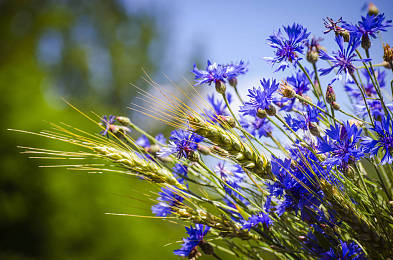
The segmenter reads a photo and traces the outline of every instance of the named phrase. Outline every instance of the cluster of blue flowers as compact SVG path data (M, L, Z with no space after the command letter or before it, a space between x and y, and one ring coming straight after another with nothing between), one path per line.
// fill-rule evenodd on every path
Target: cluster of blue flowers
M373 252L367 240L353 232L346 232L351 223L342 224L349 219L340 217L344 210L335 210L336 201L329 201L335 194L332 190L342 195L337 200L347 202L346 210L352 206L362 208L372 204L368 189L374 193L378 192L370 177L365 183L359 165L365 161L370 162L376 167L393 163L393 104L385 102L382 91L387 89L386 82L387 73L381 69L374 69L369 53L371 42L381 32L392 26L392 21L385 18L384 14L367 14L356 24L329 18L325 20L326 33L334 32L338 50L330 54L321 47L319 38L309 39L310 33L302 25L295 23L278 30L267 39L274 52L274 57L266 58L271 65L278 66L276 71L294 69L294 73L280 81L273 79L260 79L260 86L249 88L245 101L239 96L237 78L248 71L246 62L219 64L208 61L205 70L193 67L196 85L210 85L214 83L219 96L211 94L206 97L210 107L199 114L201 122L210 127L196 132L191 123L182 129L175 130L171 133L168 145L163 135L156 136L157 148L151 143L152 137L143 135L134 143L141 148L144 157L165 165L185 190L166 186L159 191L158 203L151 208L155 216L166 217L181 208L186 211L186 199L188 195L217 207L226 225L235 230L230 234L258 234L274 247L293 246L294 256L301 247L306 255L322 259L367 259L367 252ZM223 227L222 223L210 226L200 216L194 226L186 227L188 237L184 239L181 249L175 250L174 254L192 259L200 255L198 247L205 253L214 255L212 247L204 238L211 228ZM296 242L280 244L274 229L284 225L280 219L289 216L285 221L296 219L299 223L295 233L301 234ZM338 104L333 88L339 81L343 82L356 115L344 111ZM348 190L348 182L363 186L369 200L365 204ZM191 191L195 183L208 187L209 191L220 196L218 199L200 198L198 192ZM254 174L253 170L261 166L262 149L272 154L270 162L266 164L266 175ZM107 136L116 121L114 115L102 118L103 136ZM204 162L204 155L214 154L223 158L212 171ZM233 86L241 104L236 111L232 108L233 96L226 89L225 84ZM281 130L289 144L275 139L277 129ZM317 69L317 59L328 61L329 67ZM391 198L391 192L384 186L384 194L378 198ZM312 64L312 69L302 66L303 56ZM374 219L368 221L376 227L381 220L369 213ZM369 224L359 215L354 216L358 224ZM366 59L361 56L360 47L366 52ZM335 73L332 80L327 79L327 74ZM221 124L230 118L234 124ZM312 88L315 98L307 96ZM383 206L378 205L380 211L389 211ZM230 137L220 136L224 132L230 133ZM321 79L330 83L323 86ZM383 181L378 170L379 182ZM210 141L209 136L218 136ZM211 131L210 135L203 135L207 131ZM337 230L344 226L343 232ZM322 91L326 87L326 96ZM343 116L351 117L342 120Z

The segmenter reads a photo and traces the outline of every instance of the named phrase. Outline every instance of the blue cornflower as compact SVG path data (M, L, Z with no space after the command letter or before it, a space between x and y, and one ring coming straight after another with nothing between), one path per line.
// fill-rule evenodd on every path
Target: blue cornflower
M302 71L298 71L297 73L289 77L287 77L286 82L287 83L292 87L296 94L302 96L307 93L310 88L310 83L306 75ZM288 111L288 112L292 110L294 106L296 99L297 98L287 98L282 96L280 99L274 101L276 105L280 106L280 110Z
M214 110L205 110L205 115L213 122L217 122L219 118L220 117L229 115L227 109L227 107L225 103L222 98L220 98L216 99L213 93L212 95L208 95L208 101ZM229 105L230 104L232 100L232 95L228 93L229 94L226 94Z
M273 220L269 217L269 215L263 212L260 212L260 213L250 216L247 221L244 221L243 224L242 228L245 229L249 230L253 227L259 225L257 224L261 223L267 228L273 224Z
M234 79L238 77L239 75L244 74L248 71L248 63L242 60L241 59L239 63L231 63L226 65L226 72L228 80Z
M241 61L237 64L233 63L226 65L219 64L213 63L209 60L207 62L207 66L205 70L199 70L195 64L192 72L194 73L197 84L195 85L199 85L206 84L211 85L211 83L216 83L216 84L220 82L224 83L228 80L236 78L238 76L247 72L247 64L243 61Z
M241 166L239 165L234 165L230 168L225 167L225 163L221 162L216 165L215 171L216 174L220 176L221 179L234 189L238 189L241 187L240 185L243 181L245 174ZM225 191L228 195L234 195L235 197L239 197L239 200L240 199L244 198L230 188L225 185L223 186Z
M373 83L366 69L363 69L362 72L363 75L366 80L363 85L365 94L369 97L376 97L377 93ZM345 84L345 89L348 93L349 95L355 99L356 99L356 102L363 101L360 91L358 87L347 84L346 86ZM381 71L377 69L376 71L375 69L375 74L380 87L384 88L386 84L385 81L385 75L386 75L385 71ZM355 82L351 81L347 83L354 84L354 83Z
M198 255L197 246L204 242L203 240L204 236L209 232L210 227L202 224L195 224L195 228L194 229L191 225L189 228L185 226L188 236L187 238L183 238L183 241L182 248L177 250L174 250L174 254L180 256L187 257L191 259Z
M278 62L279 66L277 70L284 70L288 67L290 63L295 63L302 58L297 55L303 54L303 50L307 41L308 36L310 35L305 28L301 25L295 23L291 26L282 26L287 36L284 36L280 28L276 33L268 37L269 45L275 49L275 57L271 58L264 58L274 65Z
M322 50L320 50L321 55L321 59L330 61L333 64L328 68L324 69L320 69L321 75L325 75L329 73L334 69L337 69L337 75L334 80L340 79L342 74L346 74L346 81L349 81L349 76L354 74L355 69L355 65L354 67L353 62L360 61L370 61L370 59L355 59L356 55L355 50L359 47L360 43L360 39L352 34L346 49L344 49L344 39L340 36L336 36L336 41L339 47L339 51L333 53L333 56L328 55L327 53Z
M171 154L176 154L179 159L182 157L186 158L191 155L191 153L197 149L198 143L202 141L203 137L191 131L181 129L181 130L172 131L171 135L169 139L169 145L163 148L158 154L161 157L165 157Z
M101 124L105 129L100 132L100 134L104 136L108 134L108 132L111 128L111 127L116 121L116 116L112 115L106 116L105 114L101 120Z
M364 253L362 249L354 242L345 242L341 240L340 241L340 245L341 245L338 249L329 248L331 249L322 255L324 256L320 259L333 260L337 259L344 260L366 260L367 258Z
M268 184L269 194L268 200L270 201L273 196L282 200L278 201L278 205L276 208L276 213L280 216L286 211L301 212L301 218L306 221L312 222L315 214L311 211L317 209L321 204L324 194L320 188L318 178L327 178L328 173L319 163L319 161L313 153L307 149L300 146L295 146L297 147L289 149L292 159L286 159L282 160L273 156L271 162L272 173L276 176L276 182Z
M361 149L356 146L361 137L362 130L358 128L355 124L351 124L347 122L342 125L337 124L326 131L326 137L319 139L319 144L318 146L321 153L329 153L328 157L323 163L323 165L327 165L329 170L334 166L338 166L341 170L345 171L348 169L349 165L359 160L363 157L364 153Z
M264 110L269 109L272 104L273 100L273 95L277 90L279 86L275 79L269 80L264 79L260 81L263 91L260 86L258 88L252 87L254 88L247 91L249 92L248 96L250 100L240 107L240 111L245 115L249 115L253 116L257 115L258 110Z
M263 136L267 137L270 136L270 135L272 131L272 127L269 121L265 118L261 118L254 116L250 119L245 117L241 117L240 119L240 123L243 128L249 133L254 136L260 138Z
M393 121L389 115L382 117L381 121L376 121L374 127L370 129L377 134L376 139L368 137L363 137L362 144L366 153L370 153L372 157L377 155L379 150L385 153L381 161L381 164L385 164L387 163L391 164L393 161Z
M157 204L152 206L151 210L156 216L165 217L172 213L174 208L175 208L181 205L184 199L184 197L179 195L179 194L180 193L173 189L169 188L161 188L161 192L159 192L160 197L156 199L160 202ZM182 183L181 179L178 181Z
M319 119L321 112L320 110L313 106L307 105L305 114L301 115L297 115L297 117L296 118L289 114L287 114L284 118L287 124L296 132L300 129L313 131L313 130L316 126L315 124L319 122ZM321 108L323 108L322 102L321 104L319 101L318 106Z
M364 45L364 41L369 41L369 37L376 38L378 32L382 31L386 31L386 27L391 27L392 20L389 20L385 21L385 19L384 14L373 15L367 14L367 16L366 17L362 16L360 21L359 21L357 25L352 25L348 23L344 22L343 24L343 28L347 30L352 34L356 34L357 36L362 38L362 41ZM370 47L369 45L367 49Z
M384 109L380 100L366 100L367 103L371 113L374 118L378 119L384 116L386 114L385 113ZM364 101L362 104L362 100L358 102L360 103L354 105L356 113L364 118L364 117L368 115L367 107L365 106ZM386 108L387 108L393 111L393 104L391 103L387 104L385 103Z

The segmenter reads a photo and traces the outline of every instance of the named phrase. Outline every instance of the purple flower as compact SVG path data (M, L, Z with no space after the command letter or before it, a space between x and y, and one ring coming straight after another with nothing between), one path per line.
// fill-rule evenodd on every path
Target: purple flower
M307 32L307 29L300 25L295 23L291 26L283 27L286 34L285 36L280 29L275 33L268 38L269 45L275 49L275 57L271 58L264 58L274 65L276 63L280 64L277 70L284 70L288 67L290 63L295 63L300 59L298 55L303 54L303 50L305 45L307 41L308 36L311 34Z
M318 123L319 121L319 117L321 113L321 111L313 106L307 105L305 114L301 115L297 115L297 117L296 118L289 114L287 114L284 118L287 124L296 132L300 129L305 130L305 131L310 129L310 128L314 127L314 123ZM323 104L319 102L318 105L321 108L323 108Z
M183 179L185 178L183 177L187 177L188 173L188 167L185 165L177 163L172 169L174 174L177 178L182 180Z
M180 193L173 189L169 188L161 188L161 192L159 192L160 197L156 198L160 202L157 204L152 206L152 211L156 216L165 217L172 213L174 208L175 208L181 205L183 200L184 200L184 197L179 195L179 194Z
M175 130L174 132L173 130L169 139L169 146L165 147L157 154L161 157L165 157L171 154L176 154L179 159L182 157L187 158L191 153L197 149L198 143L202 141L203 137L191 131L185 130Z
M204 242L203 240L204 236L209 232L210 227L202 224L195 224L195 228L194 229L191 225L189 228L185 226L188 236L187 238L183 238L183 244L181 249L175 250L174 249L174 254L192 259L194 257L198 254L197 247L199 245Z
M219 175L221 179L234 189L239 189L242 182L245 176L245 174L243 170L240 165L233 165L232 168L227 168L223 162L221 162L216 165L216 167L214 171L217 175ZM230 188L225 185L224 187L223 185L225 192L229 195L233 195L240 198L244 198Z
M241 59L239 63L231 63L226 65L226 72L228 80L233 79L238 77L239 75L244 74L248 71L248 63L247 63L242 60Z
M363 85L365 94L369 97L376 97L377 93L373 83L366 69L363 69L362 72L363 75L366 80ZM357 86L353 86L354 82L350 81L346 86L345 84L345 90L347 91L349 95L355 99L356 99L356 102L363 102L363 100L359 89ZM385 87L385 71L381 71L377 69L376 71L375 69L375 74L380 87L382 88Z
M327 165L329 170L336 165L342 170L347 170L349 165L359 160L363 157L364 153L361 149L356 146L361 137L362 130L357 128L358 127L354 124L351 125L348 121L342 125L338 125L332 126L326 132L326 137L319 139L319 150L323 153L329 153L328 157L323 163L323 165Z
M389 115L382 117L382 121L376 121L374 127L370 129L376 133L376 139L368 137L363 137L362 142L361 142L363 146L366 153L370 153L371 157L377 156L379 150L385 153L381 161L381 164L387 164L385 163L391 164L393 161L393 121Z
M352 62L361 61L370 61L370 59L355 59L356 55L355 50L359 47L360 43L360 39L352 35L346 49L344 47L344 39L340 36L336 36L336 41L339 47L339 51L335 52L333 56L328 55L327 53L322 50L320 50L321 55L321 59L330 61L332 63L331 67L324 69L320 69L321 75L326 75L332 71L333 69L337 69L337 75L334 80L339 79L341 74L346 74L346 81L348 81L350 75L354 74L355 68Z
M367 259L362 249L354 242L345 242L341 240L340 241L340 246L337 250L337 248L330 248L330 250L325 253L321 259L328 260L333 260L337 259L344 260L365 260Z
M249 92L248 96L250 100L240 107L240 111L245 115L249 115L254 116L257 114L258 109L264 110L269 108L273 101L273 94L278 90L279 85L274 78L270 83L270 80L263 79L260 82L263 88L263 91L260 87L247 90Z
M359 38L360 37L365 38L369 38L370 36L375 39L378 32L382 31L386 31L386 28L391 27L392 20L389 20L385 21L385 19L384 14L373 15L367 14L367 16L366 17L362 16L360 21L359 21L357 25L352 25L348 23L344 22L343 24L343 28L347 30L352 34L357 34Z
M101 120L101 124L105 129L100 132L100 134L104 136L108 134L108 132L113 124L116 122L116 116L112 115L108 115L110 116L103 116L103 118Z
M269 215L263 212L260 212L260 213L250 216L248 220L243 222L243 224L242 228L245 229L249 230L253 227L259 225L257 224L261 223L268 228L270 226L273 224L273 220L269 217Z
M286 211L301 212L301 218L306 221L311 222L316 221L316 217L312 211L317 209L323 200L324 195L319 185L319 179L324 178L331 182L331 178L327 171L320 164L318 159L313 153L307 149L298 145L293 148L289 149L291 155L291 159L286 159L282 160L273 156L271 162L272 173L275 175L276 179L275 183L268 183L269 193L268 202L273 197L281 199L276 207L276 213L280 216Z
M226 65L219 64L213 63L209 60L207 62L207 66L205 70L199 70L195 64L192 72L194 73L197 84L195 85L201 85L206 84L211 85L211 83L223 82L224 84L228 80L236 78L238 76L247 72L247 64L243 61L241 61L237 64L233 63Z
M254 136L260 138L264 136L268 137L271 133L272 131L272 127L269 121L265 118L261 118L253 116L252 119L247 118L245 117L241 117L240 119L240 123L243 128L249 133Z
M385 114L382 104L380 100L366 100L367 103L371 113L374 118L378 119L384 116ZM356 113L364 118L368 113L367 108L363 102L362 104L362 99L359 103L354 105L356 112ZM392 103L388 104L385 103L385 106L389 109L393 111L393 105Z

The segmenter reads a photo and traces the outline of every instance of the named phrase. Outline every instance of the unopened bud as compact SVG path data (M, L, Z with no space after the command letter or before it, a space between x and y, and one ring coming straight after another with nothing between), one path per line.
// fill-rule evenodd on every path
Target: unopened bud
M258 108L257 111L256 115L258 115L256 116L262 119L267 117L267 115L266 111L260 108Z
M317 124L311 122L308 127L311 134L317 137L321 136L320 135L320 133L318 125L315 125Z
M124 126L115 125L111 125L110 128L110 130L115 136L120 137L124 136L126 133L130 132L130 129Z
M307 56L306 54L307 61L308 61L313 64L316 63L319 57L319 54L317 50L316 50L311 49L307 51Z
M389 64L393 63L393 47L390 47L389 44L384 44L383 48L384 50L383 60Z
M284 82L280 84L281 88L279 89L279 93L283 96L287 98L294 98L294 97L296 93L291 85L290 85L286 82Z
M375 4L370 2L368 5L368 14L371 16L377 16L379 14L379 10Z
M334 110L340 110L340 105L336 102L334 102L330 105L332 106Z
M371 46L371 42L369 36L366 34L364 34L361 39L361 45L363 49L368 50Z
M161 150L159 149L161 149L159 145L155 144L154 144L150 146L148 150L150 153L155 154Z
M198 151L205 155L209 155L210 154L210 150L209 147L201 144L198 144L197 149Z
M127 117L122 116L118 116L117 118L116 116L117 123L118 121L121 125L125 126L129 126L131 123L130 119Z
M333 87L330 85L328 85L326 92L326 99L327 103L331 104L336 101L336 97Z
M275 116L276 114L276 108L272 105L268 105L270 106L266 109L265 109L267 114L270 116Z
M349 42L350 36L350 34L348 30L343 29L337 32L340 36L342 36L345 42Z
M230 86L234 87L235 88L236 88L238 83L237 78L230 78L228 81Z
M220 80L219 80L215 82L215 87L217 92L221 94L225 94L226 90L226 87L224 82Z

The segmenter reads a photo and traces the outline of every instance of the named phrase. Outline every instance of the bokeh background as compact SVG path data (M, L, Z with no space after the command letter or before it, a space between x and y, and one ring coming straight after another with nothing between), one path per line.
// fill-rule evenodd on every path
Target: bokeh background
M183 227L158 220L104 215L109 212L149 215L152 202L143 193L150 194L152 187L138 179L115 175L103 175L38 167L51 163L29 159L18 150L17 145L62 149L62 145L42 138L6 131L10 128L37 131L48 127L48 122L65 122L92 131L99 130L64 103L63 98L85 111L93 111L98 114L125 114L136 120L144 120L147 130L169 132L166 126L133 113L126 107L133 102L138 102L133 84L145 89L150 87L143 79L145 72L165 87L169 85L167 78L185 85L183 78L191 79L190 71L194 62L204 65L207 58L222 63L244 59L250 62L250 72L240 80L240 90L244 94L247 88L256 84L260 78L272 76L273 69L263 61L263 57L272 55L272 51L266 44L267 35L281 26L296 22L302 23L316 36L323 36L322 18L330 16L336 19L343 15L345 20L353 22L359 20L364 2L356 0L344 1L256 1L112 0L100 1L58 0L0 0L0 109L0 259L176 259L172 254L184 232ZM388 18L393 18L393 0L373 1ZM376 39L372 54L381 59L380 41ZM331 35L322 44L331 50L335 48ZM382 34L387 43L393 44L393 32Z

